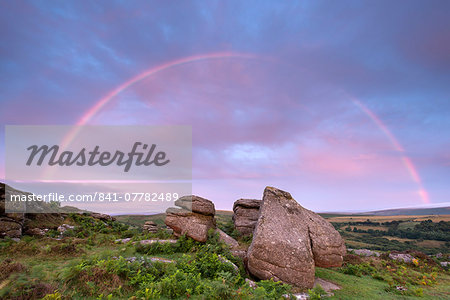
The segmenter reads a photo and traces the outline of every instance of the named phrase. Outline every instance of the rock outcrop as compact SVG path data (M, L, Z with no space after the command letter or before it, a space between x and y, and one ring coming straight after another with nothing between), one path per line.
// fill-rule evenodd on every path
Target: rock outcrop
M204 198L198 196L192 195L190 196L184 196L180 198L175 201L175 205L190 211L200 214L208 216L214 216L215 214L215 207L213 202Z
M342 266L343 256L345 256L346 252L345 242L332 224L319 215L298 205L300 207L303 214L303 220L307 223L315 265L315 266L327 268L330 267L338 267Z
M219 234L219 239L226 244L232 249L237 248L239 245L237 241L216 227L214 216L215 216L215 208L213 202L198 196L184 196L175 201L175 205L176 205L182 208L171 208L167 209L166 214L165 224L173 230L175 235L181 235L185 234L195 240L202 242L206 242L208 235L208 231L215 228L215 232Z
M91 213L90 216L96 219L104 221L115 221L115 218L109 215L100 213Z
M6 213L5 210L6 188L4 183L0 183L0 237L20 238L22 234L25 217L24 213Z
M272 187L266 187L257 224L253 234L253 239L247 253L249 271L259 279L270 279L279 280L303 288L313 288L314 282L315 266L329 267L341 265L346 252L343 240L331 224L318 215L300 206L289 193Z
M74 207L53 208L46 203L35 201L21 201L16 203L12 202L6 203L6 199L11 195L31 195L29 193L17 190L0 182L0 238L6 237L19 238L24 234L28 235L41 236L46 234L49 229L56 229L63 224L69 212L82 212ZM112 221L116 219L108 215L97 213L91 213L91 217L104 221ZM16 211L13 213L5 212L10 210ZM8 210L4 211L7 204Z
M0 237L20 238L22 234L22 224L12 219L5 217L0 217Z
M185 234L195 240L202 242L207 242L209 228L215 228L215 222L214 217L215 211L214 204L209 200L196 196L183 196L174 203L183 208L171 208L167 209L166 214L165 224L169 227L173 229L175 235L179 236ZM190 199L192 199L192 203L190 203Z
M257 223L259 215L259 211L261 203L261 200L251 199L240 199L235 201L233 207L233 220L235 228L238 231L243 235L248 235L252 234Z
M150 233L157 233L158 229L158 228L157 224L152 221L146 221L144 225L143 226L143 230L144 230Z

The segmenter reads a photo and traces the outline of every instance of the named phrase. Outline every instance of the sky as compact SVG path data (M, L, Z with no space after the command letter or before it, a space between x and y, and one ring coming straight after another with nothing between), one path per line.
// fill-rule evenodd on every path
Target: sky
M240 198L261 198L265 186L274 186L290 192L301 205L316 211L348 211L444 204L450 202L450 117L450 1L426 1L131 1L90 2L86 1L2 1L0 7L0 178L5 178L5 125L191 125L193 133L193 193L212 200L218 209L231 209L234 201Z

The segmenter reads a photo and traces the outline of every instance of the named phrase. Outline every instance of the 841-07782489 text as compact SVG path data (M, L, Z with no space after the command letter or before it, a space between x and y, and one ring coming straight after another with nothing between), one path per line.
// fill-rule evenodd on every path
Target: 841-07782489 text
M96 193L82 194L71 194L67 195L59 193L50 193L42 195L34 194L25 194L11 195L10 201L40 201L49 202L53 201L62 202L117 202L121 201L130 202L169 202L177 200L180 197L178 193L150 192L133 192L127 193L105 192L94 192Z

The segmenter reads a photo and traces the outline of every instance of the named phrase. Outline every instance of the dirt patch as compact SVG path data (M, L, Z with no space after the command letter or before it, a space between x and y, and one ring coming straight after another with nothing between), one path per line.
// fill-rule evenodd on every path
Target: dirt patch
M321 278L316 278L315 281L314 285L316 286L316 285L320 284L321 287L328 293L332 292L334 290L339 290L342 288L336 284L333 283L329 281L325 280Z

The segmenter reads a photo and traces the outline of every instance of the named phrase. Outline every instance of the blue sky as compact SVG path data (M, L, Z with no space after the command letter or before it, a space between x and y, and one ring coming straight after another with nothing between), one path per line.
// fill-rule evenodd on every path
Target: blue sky
M231 52L237 57L207 58L171 67L134 84L115 97L88 122L94 124L188 124L194 127L194 192L214 201L219 208L230 209L234 200L242 197L259 198L265 186L273 185L290 191L300 203L315 210L366 209L424 204L424 198L419 195L420 185L427 191L431 204L449 202L450 147L450 3L446 1L188 1L181 2L151 1L117 1L99 2L77 1L10 1L0 3L0 120L0 176L4 177L4 124L33 125L75 124L94 104L121 84L147 70L184 58ZM382 123L404 150L401 154L376 121ZM411 177L411 170L401 160L407 156L420 178L420 184ZM372 113L373 118L355 104L355 100Z

